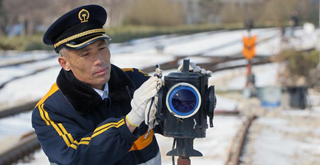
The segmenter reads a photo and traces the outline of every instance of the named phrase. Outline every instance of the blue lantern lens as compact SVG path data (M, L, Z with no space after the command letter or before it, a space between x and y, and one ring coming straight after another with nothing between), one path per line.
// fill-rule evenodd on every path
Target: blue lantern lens
M188 113L194 110L196 105L197 100L195 95L194 94L194 93L189 90L185 89L180 89L182 90L179 90L175 93L173 94L172 103L173 106L176 111L183 113Z
M196 88L195 88L189 84L184 83L183 85L178 85L170 90L167 96L167 105L169 110L174 113L176 117L186 118L191 116L198 111L201 98L200 94L196 91Z

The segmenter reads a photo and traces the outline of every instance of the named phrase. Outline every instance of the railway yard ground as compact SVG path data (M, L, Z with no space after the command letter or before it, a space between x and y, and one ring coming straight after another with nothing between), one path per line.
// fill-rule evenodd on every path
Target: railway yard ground
M152 39L139 40L134 43L124 45L121 50L119 45L114 45L111 50L115 53L113 62L122 66L141 68L148 73L153 74L153 65L160 62L165 75L170 72L175 71L176 66L180 64L182 59L187 57L201 66L213 72L208 84L215 85L217 98L214 120L214 127L206 129L206 138L194 140L194 148L202 153L204 157L190 157L192 165L232 165L236 164L247 165L263 165L268 164L289 165L293 164L306 165L320 164L320 92L314 89L309 89L307 93L307 107L303 109L289 107L289 94L282 89L280 104L272 107L263 105L259 97L249 97L245 96L246 72L245 63L239 54L241 50L241 36L245 31L232 31L234 32L205 33L194 35L194 39L190 41L188 37L184 36L169 38L165 41L156 38L157 43L170 43L163 54L157 54L153 45L148 45ZM19 114L14 113L0 117L0 138L1 142L0 153L0 164L10 164L14 162L25 165L50 164L40 147L28 147L30 151L22 156L23 150L15 151L18 156L14 156L5 162L6 153L12 149L24 143L34 135L32 131L30 106L47 92L54 81L60 68L57 64L56 57L52 57L53 52L41 52L47 58L42 58L42 63L38 60L40 52L29 52L34 59L22 64L10 62L10 66L0 63L0 76L4 77L0 82L0 111L9 110L19 105ZM264 38L257 50L262 55L256 57L256 65L253 65L252 70L256 77L256 87L279 86L277 75L279 64L271 62L268 57L278 53L277 47L272 47L272 51L267 52L272 46L277 45L280 40L278 29L257 29L258 38ZM173 139L160 135L156 135L162 157L162 165L172 165L172 158L165 154L172 149ZM218 39L223 35L225 44L207 46L202 44L214 38ZM133 55L137 57L130 63L137 63L133 67L125 58ZM37 82L31 83L33 79L44 79L41 85ZM0 56L4 62L10 56ZM148 62L147 56L152 57ZM303 42L303 36L299 41ZM193 45L198 43L198 47Z

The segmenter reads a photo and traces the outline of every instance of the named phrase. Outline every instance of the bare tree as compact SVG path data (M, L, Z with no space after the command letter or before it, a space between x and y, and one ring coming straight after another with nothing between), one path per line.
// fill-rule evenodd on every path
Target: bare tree
M219 0L201 0L199 3L199 5L201 9L200 14L201 12L201 18L202 18L200 22L207 23L212 23L219 22L221 8L222 6L222 2Z
M135 0L130 3L130 7L129 7L124 21L128 24L139 25L163 26L167 26L176 25L182 24L184 21L183 11L180 5L179 4L166 1L158 0Z
M265 4L263 9L261 13L262 13L262 20L267 21L271 21L278 26L283 27L283 26L287 26L289 24L290 16L292 12L292 11L297 10L298 6L298 2L301 0L292 0L288 1L280 0L268 0Z
M51 14L47 12L47 9L49 9L51 1L35 0L30 0L26 2L25 0L2 0L1 3L1 11L0 24L2 35L7 35L9 29L14 25L19 24L23 25L23 29L20 34L23 35L30 35L34 34L36 26L39 25L43 24L44 20Z

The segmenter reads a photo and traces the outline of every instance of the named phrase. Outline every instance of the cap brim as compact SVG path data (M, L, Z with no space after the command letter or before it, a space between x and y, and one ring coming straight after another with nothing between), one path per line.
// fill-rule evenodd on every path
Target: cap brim
M112 40L111 39L109 36L105 35L101 36L97 36L86 41L79 44L75 44L75 45L68 43L64 45L68 48L75 49L77 50L85 47L96 41L104 39L108 41Z

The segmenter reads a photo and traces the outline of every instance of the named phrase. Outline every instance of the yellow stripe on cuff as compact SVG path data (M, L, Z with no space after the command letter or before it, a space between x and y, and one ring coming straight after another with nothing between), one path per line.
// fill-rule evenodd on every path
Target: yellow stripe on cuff
M81 141L86 140L90 141L91 139L91 137L85 137L81 139Z
M81 141L79 144L79 145L82 144L89 145L89 141Z
M121 122L125 120L123 119L122 119L117 122L108 123L100 126L94 130L94 133L101 130L102 129L111 125L119 124Z
M91 136L92 138L106 131L110 128L114 127L118 128L124 124L125 123L123 119L122 119L120 123L116 125L110 125L110 126L103 129L95 133Z

